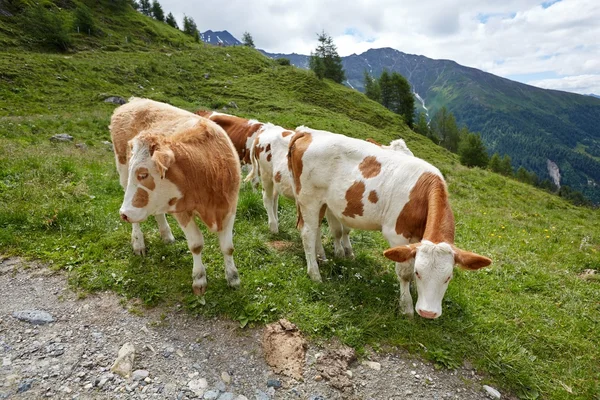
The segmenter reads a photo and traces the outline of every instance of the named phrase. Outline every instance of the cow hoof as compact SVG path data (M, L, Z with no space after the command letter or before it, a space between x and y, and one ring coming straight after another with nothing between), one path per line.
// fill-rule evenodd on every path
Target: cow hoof
M413 318L414 316L414 309L412 305L413 304L411 304L404 306L401 304L400 303L401 308L403 308L402 312L405 316L409 318Z
M134 247L133 250L135 255L141 256L145 256L146 254L146 248L144 247Z
M162 239L164 243L168 244L176 242L175 241L175 239L172 233L170 232L167 234L163 235L161 234Z
M345 257L345 253L343 249L334 249L334 256L337 258L343 258Z
M321 276L319 272L318 272L311 274L310 272L309 275L310 279L314 282L322 282L322 280Z
M206 284L202 286L195 283L192 286L194 294L194 295L198 296L202 296L205 294L206 290Z
M279 233L278 226L277 224L273 225L270 224L269 228L271 233L273 234L277 234Z
M239 289L241 282L238 276L237 278L237 275L235 279L228 279L228 284L231 288L235 289Z
M355 256L352 250L350 249L351 250L346 249L345 253L345 257L349 259L354 260L355 258Z

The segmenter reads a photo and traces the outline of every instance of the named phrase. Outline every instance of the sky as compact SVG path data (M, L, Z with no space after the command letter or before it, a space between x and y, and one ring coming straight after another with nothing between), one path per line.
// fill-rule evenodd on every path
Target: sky
M252 35L256 47L275 53L290 53L309 54L317 45L317 33L324 31L333 38L340 55L359 54L371 48L391 47L405 53L422 55L435 59L447 59L500 76L539 87L585 94L594 93L600 95L600 0L326 0L223 0L217 1L159 0L166 13L172 12L180 25L184 14L193 18L201 32L227 30L240 40L246 31Z

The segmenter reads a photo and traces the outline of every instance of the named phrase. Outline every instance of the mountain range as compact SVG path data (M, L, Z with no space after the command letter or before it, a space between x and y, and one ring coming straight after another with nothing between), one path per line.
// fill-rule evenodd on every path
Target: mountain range
M230 46L243 44L241 42L227 31L217 31L215 32L211 30L208 30L200 34L201 40L207 43L214 45Z
M543 89L496 76L477 69L464 66L450 60L435 60L424 56L407 54L391 48L379 48L341 58L347 79L345 85L360 91L364 90L364 70L368 71L372 76L378 77L384 69L402 74L410 83L418 104L417 111L424 111L430 119L441 107L445 107L454 114L459 124L464 124L472 131L480 133L490 153L509 154L515 170L521 166L536 173L539 178L553 181L557 186L566 185L581 192L595 203L600 203L600 117L600 98L553 90ZM308 68L309 55L262 53L271 58L289 58L292 64L300 68Z

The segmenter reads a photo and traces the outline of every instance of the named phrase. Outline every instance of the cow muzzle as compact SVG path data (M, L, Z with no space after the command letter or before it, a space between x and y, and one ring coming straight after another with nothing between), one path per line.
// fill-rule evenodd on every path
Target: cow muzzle
M421 317L429 319L434 319L438 317L441 315L436 312L428 311L417 308L417 312Z

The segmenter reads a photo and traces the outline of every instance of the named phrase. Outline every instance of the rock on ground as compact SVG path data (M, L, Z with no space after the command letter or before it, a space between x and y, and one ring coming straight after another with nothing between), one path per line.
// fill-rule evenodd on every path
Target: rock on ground
M479 377L470 368L455 371L437 370L430 364L401 351L393 353L375 353L367 351L367 359L381 364L379 372L357 361L339 369L352 385L340 392L325 377L325 360L328 354L339 347L328 344L321 347L296 344L305 350L302 366L303 370L298 379L276 374L265 361L262 345L262 329L240 329L237 322L189 316L178 304L146 310L141 303L122 299L113 293L88 294L84 299L68 288L66 275L52 271L37 263L25 263L17 258L0 258L0 286L2 293L0 306L0 398L29 399L51 398L56 399L199 399L187 384L193 381L192 387L199 394L234 400L261 399L313 399L318 400L363 399L446 399L479 400L486 396ZM123 343L131 343L136 350L133 367L141 379L124 378L109 371ZM12 317L13 311L41 309L50 313L56 321L50 324L34 325ZM291 323L283 321L274 330L300 335Z

